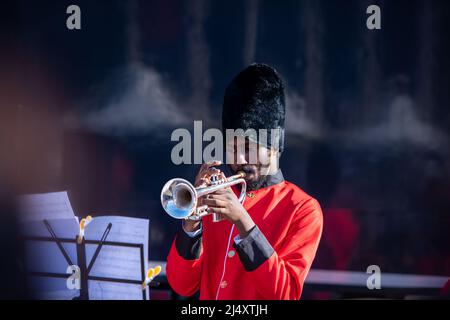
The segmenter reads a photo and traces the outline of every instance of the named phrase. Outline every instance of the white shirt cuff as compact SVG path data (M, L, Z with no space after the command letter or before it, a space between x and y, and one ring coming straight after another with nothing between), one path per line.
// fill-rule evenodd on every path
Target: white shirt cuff
M197 230L190 232L186 231L184 227L184 222L182 222L182 226L183 230L189 237L193 238L197 236L201 233L202 233L202 224L200 224L200 228Z

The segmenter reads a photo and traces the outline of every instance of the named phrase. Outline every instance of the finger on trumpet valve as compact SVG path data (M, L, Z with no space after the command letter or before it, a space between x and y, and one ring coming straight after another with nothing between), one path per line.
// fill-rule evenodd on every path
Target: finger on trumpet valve
M215 185L216 184L219 182L219 178L217 174L212 174L210 180L211 184Z
M200 217L207 215L209 213L208 210L208 206L206 205L205 205L198 207L196 210L196 215Z

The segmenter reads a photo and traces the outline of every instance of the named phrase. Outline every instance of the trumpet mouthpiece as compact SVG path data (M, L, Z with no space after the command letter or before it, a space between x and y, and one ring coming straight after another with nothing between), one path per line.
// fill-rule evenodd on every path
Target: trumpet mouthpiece
M239 175L243 178L247 177L246 176L246 173L243 171L239 171L238 174Z

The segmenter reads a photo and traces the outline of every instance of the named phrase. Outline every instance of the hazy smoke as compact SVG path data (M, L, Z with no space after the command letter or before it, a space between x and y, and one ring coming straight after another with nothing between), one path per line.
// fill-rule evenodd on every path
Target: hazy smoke
M187 17L190 22L187 26L186 36L187 44L187 71L189 84L191 93L188 101L190 105L196 107L191 109L191 115L197 119L202 119L208 122L210 121L210 110L209 106L210 100L210 93L212 84L210 68L210 51L207 39L207 31L205 27L206 20L209 15L209 9L210 3L206 0L195 0L190 2L186 9L186 13Z
M286 130L287 134L297 134L312 138L320 137L321 133L319 129L312 119L309 118L306 111L306 103L304 98L295 93L290 94L287 90L286 101Z
M189 118L184 114L182 109L179 105L176 98L165 85L160 74L153 69L140 65L136 64L127 68L123 73L118 76L121 80L119 84L109 90L113 95L106 106L96 106L98 109L89 113L83 117L82 124L91 130L108 134L120 135L133 134L144 134L152 130L169 127L180 127L189 123Z
M429 148L437 147L444 142L445 137L438 129L434 128L422 120L420 118L415 111L415 104L413 99L407 94L399 94L394 96L389 106L387 115L381 124L374 126L354 135L356 139L362 142L383 143L407 143Z

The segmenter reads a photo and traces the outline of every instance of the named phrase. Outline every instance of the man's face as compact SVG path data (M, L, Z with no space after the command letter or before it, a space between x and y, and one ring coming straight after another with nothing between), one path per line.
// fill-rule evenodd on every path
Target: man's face
M234 173L241 171L245 172L246 176L245 179L247 183L247 188L250 190L255 190L259 188L267 178L270 166L270 150L263 146L256 143L252 142L247 138L243 137L235 137L234 140L227 143L226 150L227 162Z

